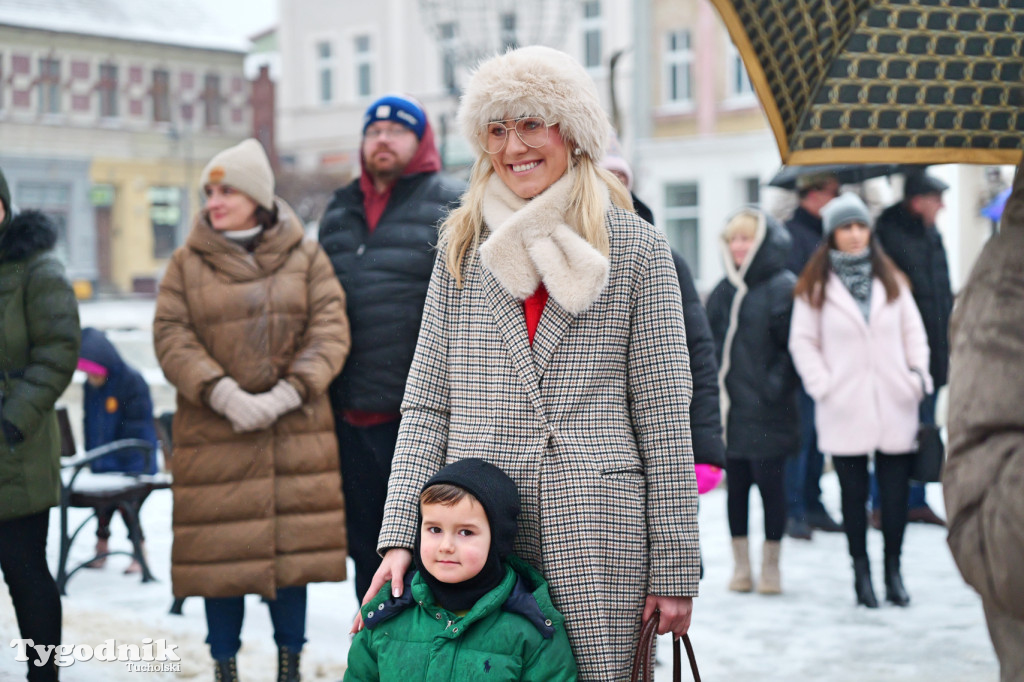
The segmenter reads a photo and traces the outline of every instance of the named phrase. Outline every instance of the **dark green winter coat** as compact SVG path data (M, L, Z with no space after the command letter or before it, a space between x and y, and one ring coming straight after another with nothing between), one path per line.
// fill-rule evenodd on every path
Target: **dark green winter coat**
M406 682L509 682L514 681L547 682L569 682L577 680L577 669L564 627L564 620L552 604L546 583L540 573L521 560L510 556L505 578L496 588L486 594L464 616L458 616L436 605L430 590L417 572L408 578L401 598L391 598L389 582L362 611L365 627L354 639L349 654L345 682L397 681Z
M0 521L26 516L43 511L59 503L60 438L54 406L68 384L77 365L80 336L77 302L59 261L50 253L56 241L56 233L50 221L40 212L26 211L13 218L0 221L0 394ZM5 183L0 182L0 200L8 217L11 211Z

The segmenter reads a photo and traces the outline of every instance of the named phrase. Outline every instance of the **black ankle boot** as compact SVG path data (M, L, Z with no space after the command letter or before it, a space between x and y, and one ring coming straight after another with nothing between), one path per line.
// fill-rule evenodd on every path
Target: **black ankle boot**
M867 557L862 557L853 559L853 564L855 576L855 581L854 585L857 599L857 603L863 605L868 608L878 608L878 603L872 586L869 561Z
M277 682L300 682L299 664L300 658L299 652L290 649L286 647L279 648Z
M237 663L236 656L231 658L222 660L215 660L215 682L238 682Z
M909 604L910 598L904 587L900 570L900 561L899 557L885 557L885 574L886 600L897 606L905 607Z

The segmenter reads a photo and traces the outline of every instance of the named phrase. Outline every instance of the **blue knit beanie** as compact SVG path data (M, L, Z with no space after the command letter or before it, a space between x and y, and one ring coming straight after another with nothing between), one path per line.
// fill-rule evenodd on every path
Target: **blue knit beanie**
M381 97L369 106L364 115L363 134L368 126L377 121L386 120L394 121L403 124L414 132L418 139L422 139L427 120L426 115L420 105L410 98L400 95L393 94Z

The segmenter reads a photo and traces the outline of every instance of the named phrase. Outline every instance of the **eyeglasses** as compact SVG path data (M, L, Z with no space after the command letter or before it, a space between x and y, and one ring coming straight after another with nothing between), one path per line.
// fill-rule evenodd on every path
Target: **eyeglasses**
M480 134L480 143L484 151L489 154L496 154L502 151L508 141L508 131L513 130L522 142L530 148L541 148L548 142L548 131L550 127L557 124L549 124L541 117L526 117L513 120L495 121L486 124ZM514 123L510 126L505 124Z
M410 128L400 124L397 124L391 127L368 127L364 133L364 138L370 139L374 139L382 137L386 137L392 139L399 138L405 135L406 133L415 134Z

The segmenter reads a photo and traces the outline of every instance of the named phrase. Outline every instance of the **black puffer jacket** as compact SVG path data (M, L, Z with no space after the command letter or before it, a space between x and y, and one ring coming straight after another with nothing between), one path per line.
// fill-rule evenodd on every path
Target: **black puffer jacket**
M799 440L796 394L797 378L788 349L789 326L796 278L786 267L791 240L785 228L758 209L747 208L759 221L758 236L743 269L737 270L726 245L723 250L727 275L715 288L708 299L707 310L720 368L721 407L726 430L726 457L752 459L789 456L797 452Z
M341 373L331 386L331 400L335 410L357 410L373 412L398 412L416 345L425 298L434 262L439 224L460 199L465 186L457 180L438 173L429 172L402 177L394 185L386 209L372 234L367 226L362 193L358 179L336 192L321 221L319 239L330 260L346 294L352 342L348 359Z
M791 245L785 266L798 277L823 238L823 228L822 219L813 215L801 206L798 206L790 220L786 222L785 227L791 239Z
M718 378L718 364L715 353L715 345L706 313L695 286L692 274L682 255L673 249L672 253L676 268L682 297L684 319L693 385L693 393L689 410L695 464L706 464L722 467L726 466L719 401Z
M930 371L936 390L947 383L949 351L948 331L953 302L947 257L941 234L933 227L926 228L920 218L909 211L902 202L886 208L877 220L876 234L885 251L910 280L912 294L924 323L931 353Z

